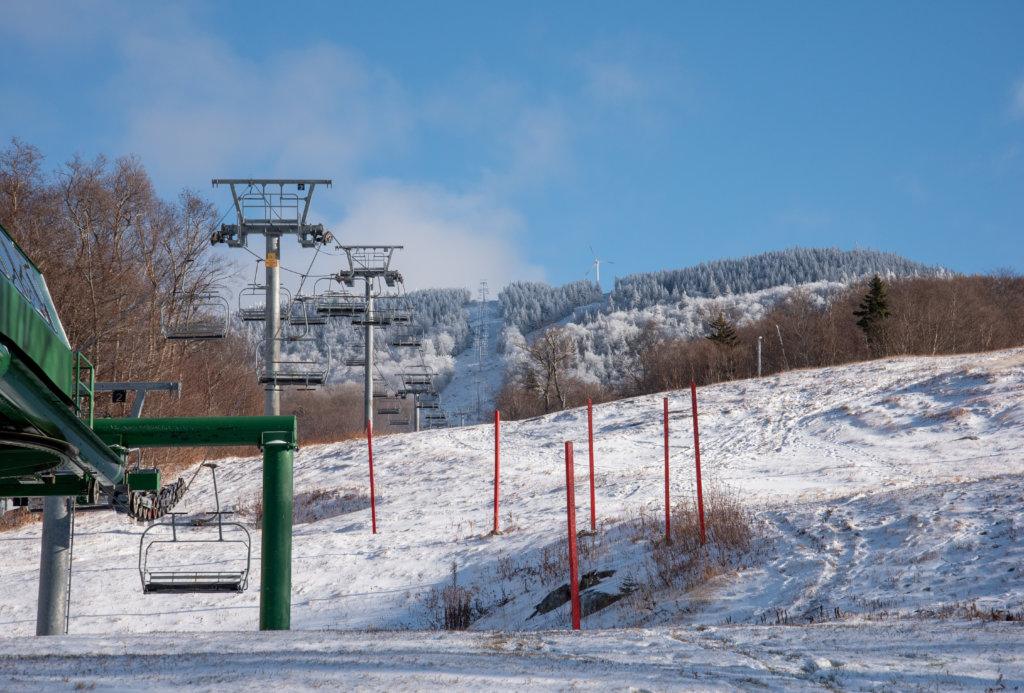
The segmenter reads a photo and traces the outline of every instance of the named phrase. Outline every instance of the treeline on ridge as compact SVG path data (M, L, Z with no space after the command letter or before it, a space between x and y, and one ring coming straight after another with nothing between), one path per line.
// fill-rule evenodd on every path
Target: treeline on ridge
M876 279L882 286L885 314L868 323L870 330L860 323L871 293L871 281L863 280L838 293L825 304L798 288L758 320L744 324L740 315L708 311L705 336L694 339L669 336L655 320L645 324L617 370L616 380L598 383L576 377L573 367L582 356L568 329L555 325L539 333L528 345L526 359L508 374L497 404L507 419L526 418L559 409L584 405L588 397L598 401L684 388L692 381L699 385L758 376L757 338L761 337L761 374L768 375L790 369L831 366L879 357L966 353L1008 348L1024 344L1024 278L1007 273L990 276L944 275Z
M745 294L782 285L794 285L824 281L850 283L860 277L876 274L892 276L942 276L946 271L937 267L929 267L893 253L868 249L808 248L797 247L735 259L719 259L680 269L630 275L616 280L609 297L609 310L628 310L681 301L689 297L716 297L726 294Z

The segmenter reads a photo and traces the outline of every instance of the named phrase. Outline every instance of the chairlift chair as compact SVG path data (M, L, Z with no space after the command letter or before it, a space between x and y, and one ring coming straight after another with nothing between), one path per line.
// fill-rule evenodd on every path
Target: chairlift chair
M329 344L321 344L326 351L326 359L311 359L300 357L292 357L282 354L273 364L271 369L260 357L258 369L258 377L260 384L274 384L278 386L298 387L304 389L313 389L325 383L330 372L331 366L331 356ZM282 337L277 340L287 344L318 342L314 337ZM259 357L263 355L264 351L261 347Z
M345 358L345 365L351 367L358 367L365 366L366 362L365 353L357 353L354 355L352 355Z
M422 346L422 331L416 328L410 327L402 327L396 329L391 336L391 345L398 347L418 347Z
M316 297L307 295L297 295L292 302L292 309L289 318L291 324L300 326L305 325L307 328L313 326L318 326L326 324L328 316L318 312L316 309Z
M357 326L372 326L385 327L394 323L395 315L395 310L392 308L378 308L375 305L371 311L365 311L361 314L352 318L352 325Z
M383 315L387 316L389 324L398 325L411 325L413 321L414 311L412 305L407 296L389 296L380 298L375 304L375 309L380 310Z
M377 406L377 414L382 415L395 415L401 413L400 402L396 397L378 397L377 399L381 400Z
M417 406L421 409L439 409L441 405L441 401L439 393L432 392L425 392L420 394L417 401Z
M258 284L250 284L239 292L239 308L238 313L241 320L249 322L265 322L267 318L266 297L267 286ZM280 321L286 323L289 319L289 307L291 303L291 293L284 287L280 287L280 310Z
M359 317L365 312L365 304L363 299L357 295L341 291L327 291L317 295L315 303L315 312L325 317Z
M447 416L442 412L430 412L424 415L424 425L428 428L438 428L447 427L448 423Z
M232 513L220 509L215 473L216 464L206 462L213 476L216 510L201 518L183 519L186 513L174 512L168 514L170 519L153 524L144 531L140 539L139 572L144 594L165 593L240 593L247 589L251 563L251 538L247 529L239 522L225 522L223 516Z
M161 328L163 336L167 339L178 340L205 340L225 338L229 331L230 307L226 298L213 291L194 293L174 291L171 300L161 308Z
M429 386L432 382L432 375L428 372L409 372L405 373L401 373L400 376L404 385L408 387L411 386Z

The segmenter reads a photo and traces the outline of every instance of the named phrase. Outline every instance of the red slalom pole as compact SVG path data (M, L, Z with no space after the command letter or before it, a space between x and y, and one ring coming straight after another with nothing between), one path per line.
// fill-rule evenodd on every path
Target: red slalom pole
M566 475L567 485L567 504L570 580L571 611L572 625L572 630L580 630L580 621L581 615L578 576L578 561L575 516L573 455L573 442L566 441L565 446Z
M369 460L370 491L372 526L372 533L376 535L375 497L373 467L372 434L372 424L370 420L367 420L366 425Z
M499 479L500 457L500 411L495 410L494 415L494 433L495 437L494 444L495 457L494 464L494 510L493 533L498 535L499 531Z
M594 453L593 430L592 407L592 401L589 397L587 401L588 421L588 438L589 460L590 484L591 531L596 531L595 489L594 470Z
M671 540L670 521L670 492L669 485L670 481L669 462L669 402L668 397L663 397L664 413L663 419L664 425L664 463L665 485L665 537L667 542Z
M696 466L697 492L701 537L702 544L706 541L704 507L702 493L702 480L700 460L698 417L696 387L695 382L691 381L691 388L692 410Z

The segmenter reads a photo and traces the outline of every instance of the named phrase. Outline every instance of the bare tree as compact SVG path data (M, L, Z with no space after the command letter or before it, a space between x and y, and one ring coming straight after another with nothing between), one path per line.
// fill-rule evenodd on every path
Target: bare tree
M545 412L551 411L553 405L556 401L559 409L565 409L567 405L567 397L568 371L574 364L577 352L575 340L571 333L563 327L553 326L540 332L525 348L528 359L525 365L524 381L529 389L533 389L543 402Z
M82 348L103 380L132 381L170 380L183 382L181 402L156 397L147 402L147 414L187 415L260 413L262 393L255 384L253 359L247 341L240 336L200 344L164 341L160 326L162 308L174 308L177 290L193 297L209 289L226 268L212 253L207 240L219 218L213 204L186 190L172 203L159 199L140 160L125 156L110 163L103 155L87 162L78 156L48 176L42 173L43 158L37 149L15 139L8 148L0 150L0 222L43 271L72 348ZM124 415L127 405L111 403L109 395L100 395L96 405L113 416ZM252 381L253 387L238 386Z

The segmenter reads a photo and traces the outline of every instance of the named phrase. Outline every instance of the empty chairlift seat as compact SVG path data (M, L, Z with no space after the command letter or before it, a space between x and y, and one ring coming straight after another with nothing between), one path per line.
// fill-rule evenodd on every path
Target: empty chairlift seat
M418 347L422 346L422 330L412 327L399 327L394 329L391 335L391 345L398 347Z
M378 415L396 415L401 413L401 400L391 397L374 397L377 408L376 410Z
M396 312L392 308L379 308L375 306L370 310L365 310L360 314L352 317L352 325L361 326L373 326L384 327L394 324Z
M224 338L229 332L230 309L227 299L214 291L196 292L174 292L170 301L161 308L161 328L163 336L167 339L178 340L208 340Z
M347 292L333 291L326 291L316 296L315 305L315 312L325 317L354 317L361 316L366 308L363 298Z
M302 338L286 337L280 339L281 347L279 358L268 364L261 358L266 351L261 347L259 354L258 377L260 383L312 389L324 384L330 372L331 366L331 354L329 345L320 342L314 338Z
M429 391L418 394L417 405L420 409L431 410L436 410L441 408L441 399L440 394L435 391Z
M316 296L297 295L292 302L289 318L289 322L293 325L307 328L326 324L328 316L318 312L316 309Z
M266 297L266 285L250 284L239 292L239 304L238 313L240 320L248 322L265 322L267 318ZM279 301L279 317L281 322L289 322L289 307L292 303L290 292L281 286Z
M169 513L170 520L155 523L145 530L140 541L139 570L144 593L210 593L243 592L247 588L251 562L251 540L247 528L236 522L223 522L224 512L215 512L202 517L185 518L185 513Z
M251 539L248 530L241 523L224 521L224 516L231 513L219 510L219 499L216 511L191 517L179 512L168 513L170 519L153 524L141 535L138 567L144 593L239 593L247 589L251 563ZM216 480L214 475L214 490L216 498ZM216 465L208 464L212 471Z

